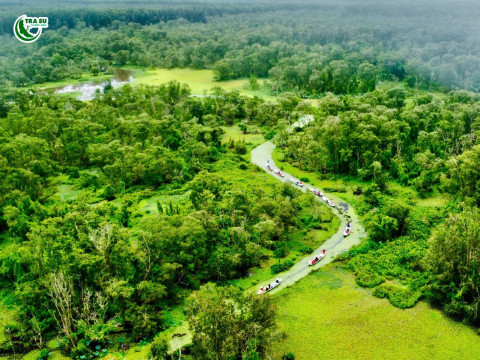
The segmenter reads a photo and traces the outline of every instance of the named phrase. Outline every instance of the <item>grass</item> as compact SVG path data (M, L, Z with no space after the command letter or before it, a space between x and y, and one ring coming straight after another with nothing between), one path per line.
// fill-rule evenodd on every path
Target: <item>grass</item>
M394 307L385 299L380 299L373 296L371 290L362 288L355 284L354 276L347 270L334 266L328 266L304 278L291 287L273 296L278 308L278 318L279 328L287 333L288 337L284 344L276 348L276 358L287 352L294 352L296 360L309 359L431 359L480 359L480 344L477 333L472 329L445 316L438 310L433 309L425 303L421 302L411 309L402 310Z
M261 89L253 91L250 87L248 79L238 79L218 82L214 81L214 75L212 70L205 70L183 69L177 68L173 69L169 69L157 68L159 69L139 70L135 70L134 80L133 85L138 85L142 84L156 86L175 80L181 83L186 83L190 88L193 94L200 95L208 93L214 87L219 87L227 91L239 91L243 94L251 96L272 97L269 91L263 85L263 79L258 80Z
M242 130L239 129L237 125L223 128L225 132L222 138L222 143L227 143L231 140L237 142L241 142L250 143L254 147L255 147L265 142L265 137L261 134L244 134Z

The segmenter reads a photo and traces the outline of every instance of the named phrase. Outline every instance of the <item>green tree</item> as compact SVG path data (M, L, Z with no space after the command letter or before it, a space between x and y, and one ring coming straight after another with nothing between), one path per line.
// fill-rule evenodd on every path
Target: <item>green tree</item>
M460 214L453 214L441 225L437 228L429 240L430 246L426 259L426 263L433 276L432 282L429 288L432 299L443 304L446 312L465 319L475 324L480 324L479 308L480 304L480 229L478 225L480 221L480 210L476 208L467 208Z
M252 352L259 354L259 358L264 358L268 353L277 335L275 319L275 308L269 296L260 297L250 294L246 294L234 287L219 287L213 284L207 284L191 296L188 302L188 315L189 323L193 331L193 354L196 359L222 359L242 358L242 354L248 354L247 358L252 359Z

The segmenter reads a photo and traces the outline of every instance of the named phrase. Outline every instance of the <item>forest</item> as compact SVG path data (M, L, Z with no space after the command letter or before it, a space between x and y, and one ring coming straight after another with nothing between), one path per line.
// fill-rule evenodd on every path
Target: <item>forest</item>
M377 81L386 80L404 81L414 88L459 88L475 91L480 90L480 52L475 34L478 32L478 11L469 1L455 2L455 12L450 11L448 1L430 2L405 2L392 4L387 1L377 1L371 4L345 0L335 4L319 1L290 4L286 2L240 2L233 6L216 2L203 6L188 1L174 5L158 3L151 8L115 9L108 8L108 1L100 8L67 8L61 10L45 6L35 10L50 18L52 31L48 31L31 47L17 46L16 40L9 34L16 12L9 6L0 20L0 79L4 83L20 86L77 78L84 72L97 74L113 66L131 65L145 67L214 69L219 80L253 76L269 77L274 91L294 91L304 97L315 97L327 91L338 93L360 93L372 90Z
M35 350L37 360L55 359L52 347L68 359L91 359L122 354L149 343L149 359L273 359L274 348L290 335L279 329L275 296L256 296L248 289L288 269L337 231L340 222L332 209L291 185L282 184L250 162L252 149L270 139L275 145L274 160L283 169L296 171L303 182L324 181L328 190L353 205L366 229L367 237L333 261L354 274L356 284L403 310L423 301L455 320L475 329L480 325L480 241L480 69L480 49L477 42L479 7L470 2L430 1L393 3L386 1L361 2L350 0L334 2L241 1L232 5L212 0L171 2L93 1L59 7L48 1L28 11L28 15L50 16L50 25L37 42L24 47L11 33L11 25L25 4L0 4L0 313L0 352L0 359L19 359ZM118 88L107 86L90 101L81 101L72 96L38 91L39 86L87 78L107 78L123 67L135 71L147 69L209 69L216 78L208 95L193 94L189 86L175 81L149 86L128 84ZM235 79L248 79L249 91L261 87L269 96L251 96L239 91L227 91L213 85ZM172 350L167 334L186 322L190 325L191 343ZM294 126L307 114L314 120L305 126ZM295 359L294 352L281 355L282 360Z

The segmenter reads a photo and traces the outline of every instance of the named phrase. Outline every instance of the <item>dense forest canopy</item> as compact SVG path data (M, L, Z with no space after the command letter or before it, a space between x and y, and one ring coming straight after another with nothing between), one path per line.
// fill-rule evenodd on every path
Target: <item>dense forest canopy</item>
M447 314L475 326L480 325L478 210L480 203L480 85L479 5L472 1L277 1L242 1L232 4L215 1L91 1L78 5L46 1L31 7L23 3L0 2L0 306L15 313L7 324L1 324L0 353L15 356L37 348L43 360L49 358L48 343L59 338L57 349L74 359L97 358L112 348L123 351L133 343L153 340L156 335L175 326L171 309L179 309L192 326L194 344L183 349L185 358L268 359L274 343L284 336L277 330L273 300L251 295L238 285L251 270L269 264L253 285L293 266L297 258L312 253L316 235L336 231L338 220L327 206L290 185L280 185L249 162L254 143L223 137L229 131L274 142L277 161L315 179L330 182L331 190L355 205L369 237L339 258L355 275L356 283L401 308L411 307L422 298L440 307ZM122 67L133 69L162 68L212 69L216 81L249 78L252 90L260 78L271 97L265 98L213 88L208 96L193 96L189 86L175 81L156 86L106 86L93 100L82 102L69 97L39 92L36 85L112 73ZM50 17L50 26L34 44L20 44L11 33L13 19L23 13ZM151 345L150 359L170 358L169 342L158 335ZM304 127L293 127L297 120L307 114L313 121Z
M71 5L62 10L41 8L32 12L50 16L51 27L35 45L22 46L11 35L11 25L18 14L9 8L0 18L0 72L2 80L18 86L77 77L84 72L92 72L112 66L136 65L143 66L214 68L218 79L223 80L253 75L261 77L271 76L272 87L276 90L296 91L305 96L314 96L327 91L338 93L364 92L371 90L377 80L405 80L410 86L423 87L441 86L463 88L477 92L480 88L480 51L476 35L478 31L478 6L472 2L429 1L400 3L387 1L363 2L344 0L334 4L323 2L240 2L233 6L216 2L206 3L190 2L153 4L147 9L135 7L134 9L101 7L76 9Z

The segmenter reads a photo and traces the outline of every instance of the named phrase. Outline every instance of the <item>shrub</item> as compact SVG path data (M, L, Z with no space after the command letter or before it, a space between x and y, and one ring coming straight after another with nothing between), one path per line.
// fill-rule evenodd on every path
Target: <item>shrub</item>
M111 185L107 185L104 189L102 195L103 198L109 201L111 201L115 199L115 190Z
M331 187L324 187L324 190L327 192L346 193L346 187L344 186L335 186Z
M249 167L245 164L243 163L239 165L239 167L241 170L245 170Z
M169 345L165 339L157 338L152 343L150 351L148 355L148 358L152 360L159 360L168 359L169 357L168 353L169 351Z
M300 181L308 183L309 181L310 183L310 179L307 177L300 177Z
M360 286L370 288L372 288L379 285L385 281L385 279L381 276L370 271L368 270L362 269L357 273L356 278L356 283Z
M271 132L265 134L264 136L266 140L270 140L273 139L276 134L276 132L277 131L274 130L270 131Z
M287 244L285 242L281 242L276 244L276 247L274 251L274 256L277 258L283 258L287 256L289 252Z
M383 284L375 288L374 295L380 298L387 298L390 300L391 304L401 309L413 307L422 295L420 291L416 291L389 284Z
M294 261L292 260L287 260L283 262L280 262L271 266L271 272L274 274L276 274L287 270L293 266L294 265Z
M295 356L294 353L290 353L292 352L285 354L282 356L282 360L295 360Z
M243 155L247 153L247 147L245 143L243 142L237 142L235 145L235 150L237 154Z
M309 254L313 252L313 248L309 246L304 246L300 248L299 251L302 254Z

